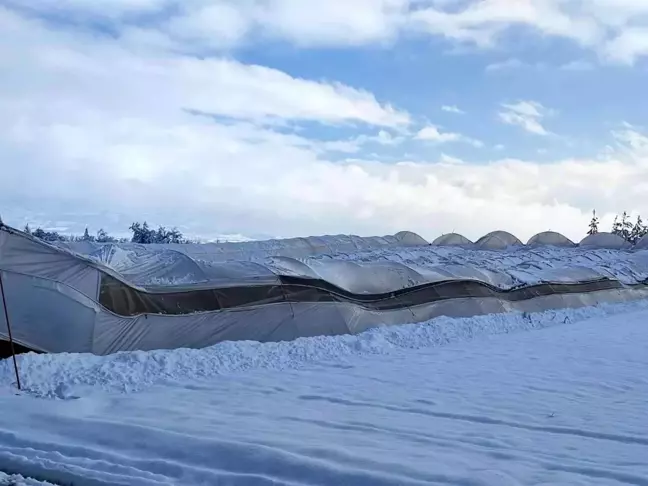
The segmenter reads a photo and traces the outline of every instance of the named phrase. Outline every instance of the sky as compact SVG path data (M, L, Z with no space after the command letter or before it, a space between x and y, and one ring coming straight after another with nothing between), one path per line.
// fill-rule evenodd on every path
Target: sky
M577 241L583 237L595 208L606 231L616 213L648 214L648 61L648 2L639 0L151 0L0 0L0 213L6 223L19 226L29 223L67 232L97 231L123 232L134 220L181 228L188 235L208 238L228 234L262 237L332 234L383 235L409 229L429 239L454 230L474 240L491 230L504 229L525 240L540 231L555 230Z

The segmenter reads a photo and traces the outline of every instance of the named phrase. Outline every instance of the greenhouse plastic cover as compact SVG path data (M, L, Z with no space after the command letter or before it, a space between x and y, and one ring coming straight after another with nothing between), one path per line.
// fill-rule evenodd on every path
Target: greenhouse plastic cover
M124 251L145 252L157 251L178 252L192 258L206 261L217 262L232 260L250 260L261 259L271 256L282 256L301 257L322 254L333 254L397 246L424 245L428 243L419 236L410 232L402 232L395 235L364 237L349 235L334 235L316 236L271 240L238 242L183 244L150 244L144 245L133 243L98 243L86 241L76 242L56 242L55 245L83 255L96 255L106 252L105 261L112 259L108 254L116 248Z
M550 231L546 231L537 234L530 238L526 245L531 246L543 246L550 245L548 246L571 247L576 246L576 244L568 238L561 234L556 232Z
M494 231L489 233L478 240L475 244L476 247L480 249L491 250L501 250L513 246L519 246L523 244L517 237L505 231Z
M582 240L579 245L583 247L617 249L629 249L632 245L619 235L605 232L601 232L589 235Z
M440 236L433 241L431 245L440 246L466 246L471 245L474 243L462 235L455 233L448 233Z
M634 248L637 249L648 249L648 234L646 235L644 235L636 244Z
M368 249L331 255L322 253L309 256L267 256L271 250L254 248L244 254L245 260L223 260L221 250L211 255L200 245L169 245L172 249L159 245L110 244L101 246L86 257L111 269L123 280L132 285L156 291L166 288L182 289L277 284L281 275L309 279L320 279L352 293L369 294L389 292L445 280L476 280L504 289L530 283L589 279L613 276L627 282L644 279L643 266L633 265L611 271L607 269L596 253L578 252L563 254L549 247L533 251L522 246L518 252L487 252L427 246L406 247L381 243L380 246L360 245L356 241L353 246ZM290 253L286 247L280 247L279 253ZM563 261L567 255L574 261ZM330 243L329 247L343 247ZM304 254L300 246L297 254Z
M309 336L359 332L372 326L416 322L440 315L470 315L519 309L540 309L544 306L575 306L593 302L629 299L645 294L643 288L624 288L648 279L648 252L521 247L500 252L429 246L407 232L393 237L364 238L348 236L302 238L280 241L229 244L179 245L92 244L87 242L49 245L19 231L0 227L0 269L16 341L33 349L55 352L70 351L103 354L123 350L207 346L223 340L281 340ZM6 337L6 322L1 319L0 333Z

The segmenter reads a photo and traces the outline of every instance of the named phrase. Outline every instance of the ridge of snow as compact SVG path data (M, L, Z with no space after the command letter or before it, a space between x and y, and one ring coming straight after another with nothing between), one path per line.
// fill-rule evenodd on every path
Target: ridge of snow
M0 471L0 486L55 486L51 483L38 481L33 479L23 477L22 475L8 475Z
M609 304L573 309L551 310L540 313L513 312L456 319L447 317L441 317L423 323L375 328L358 335L330 336L301 338L292 342L263 343L246 341L224 342L208 348L123 352L105 356L86 354L25 354L17 357L24 393L37 397L61 399L79 397L88 388L121 393L137 392L153 385L168 382L210 378L225 374L257 369L278 370L295 369L311 363L343 360L353 356L388 354L394 350L436 347L486 336L532 330L581 321L589 318L648 309L648 299L629 303ZM0 362L0 392L15 383L13 363L8 359Z

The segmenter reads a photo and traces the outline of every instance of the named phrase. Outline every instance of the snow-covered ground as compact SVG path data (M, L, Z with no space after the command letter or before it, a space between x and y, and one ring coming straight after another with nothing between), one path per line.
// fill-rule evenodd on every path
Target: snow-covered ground
M648 400L648 301L631 303L533 314L505 314L462 319L438 319L424 324L375 329L362 335L303 339L290 343L224 343L208 349L126 353L105 357L75 355L21 356L19 362L26 391L16 395L10 361L0 364L0 471L62 484L105 485L201 484L254 485L538 485L648 485L648 421L645 413Z

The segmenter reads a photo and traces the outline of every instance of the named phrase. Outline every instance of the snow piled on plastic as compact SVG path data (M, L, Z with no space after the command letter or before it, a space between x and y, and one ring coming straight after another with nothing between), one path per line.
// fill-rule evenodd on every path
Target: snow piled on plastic
M392 246L370 250L310 255L298 252L291 256L292 263L300 262L299 266L308 276L325 278L337 284L335 262L351 262L369 267L375 267L390 262L405 265L430 281L461 278L477 279L501 288L507 288L544 282L571 281L609 277L627 284L639 283L648 280L648 250L633 251L542 246L536 247L524 246L492 251L459 247L427 246ZM192 256L179 251L161 248L123 248L118 245L106 245L86 255L92 259L111 268L138 285L156 286L188 285L208 282L216 275L228 276L233 269L226 266L239 262L253 262L261 265L256 269L271 274L291 273L282 262L282 257L270 256L271 250L262 252L196 253ZM221 275L218 266L223 266Z
M501 287L507 287L524 284L534 284L547 280L548 274L558 278L562 275L569 275L570 270L590 270L600 275L620 280L624 283L631 284L648 280L648 250L630 251L599 249L545 247L512 247L506 250L476 250L459 247L422 246L405 248L399 247L343 254L313 256L306 261L324 261L332 259L361 263L384 262L396 262L415 268L437 269L441 272L454 268L475 269L492 275L491 281Z
M45 482L35 480L30 478L26 478L21 475L8 475L0 471L0 486L55 486L51 483Z

